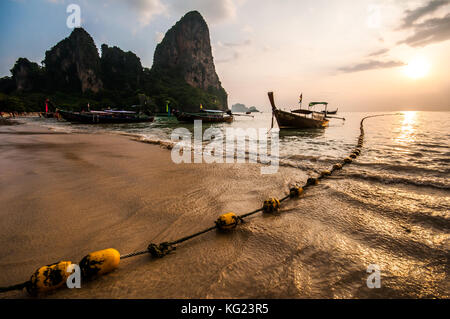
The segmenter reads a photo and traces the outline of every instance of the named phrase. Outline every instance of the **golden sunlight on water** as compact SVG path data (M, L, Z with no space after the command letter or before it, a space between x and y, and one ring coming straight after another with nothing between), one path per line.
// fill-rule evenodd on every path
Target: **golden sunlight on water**
M404 116L404 118L401 124L399 135L395 138L395 141L399 144L406 146L408 144L409 144L414 141L415 137L417 116L417 112L413 111L406 111L408 112L403 112Z
M181 245L177 252L160 260L150 261L144 258L124 262L118 272L91 283L87 289L61 290L49 298L115 298L125 296L129 298L448 298L448 255L450 240L449 154L450 150L449 112L418 112L372 118L364 123L365 135L361 155L353 162L307 191L301 199L286 202L278 215L256 215L229 234L212 232ZM332 122L327 129L280 134L280 167L276 174L262 176L258 165L183 165L177 175L178 169L171 164L168 153L154 153L150 146L123 140L109 140L107 135L85 134L34 135L4 134L2 143L3 161L11 165L0 182L8 191L0 192L0 199L15 205L6 207L12 217L19 211L26 216L34 216L34 198L49 193L62 199L39 202L38 211L45 215L41 226L32 219L33 227L54 230L38 237L3 235L0 239L0 286L27 277L31 266L43 263L67 252L69 244L58 239L58 246L46 255L47 247L53 247L62 230L48 226L54 221L46 215L53 208L64 220L73 213L76 219L81 212L91 218L80 219L81 226L64 230L67 243L76 240L84 244L74 256L92 249L92 243L101 241L125 251L136 251L149 241L162 242L178 238L210 226L220 212L245 213L259 207L263 200L272 196L284 196L291 185L298 184L339 162L354 148L359 136L360 120L368 113L341 113L346 122ZM115 126L79 126L51 119L36 119L31 121L63 131L84 133L119 132L168 142L171 133L178 125L165 118L151 125ZM271 113L257 114L254 119L242 118L230 124L214 126L223 129L231 128L270 127ZM368 268L371 264L379 267L381 276L380 288L370 288L367 284ZM5 242L28 247L27 252L39 245L34 262L27 254L8 254L11 248ZM17 190L25 179L31 185L45 185L31 188L26 202ZM23 164L24 177L12 183L5 179ZM18 218L9 218L0 225L0 234L6 234ZM108 225L96 223L99 209L108 213ZM105 189L104 196L98 197L91 189ZM19 272L7 266L18 259ZM69 178L67 172L76 172L81 177ZM17 147L5 146L7 140L17 143ZM77 231L83 226L90 232L86 235ZM98 160L96 154L107 156L108 160ZM154 165L144 169L140 161ZM48 154L37 162L35 156ZM99 234L89 235L101 226ZM49 178L51 183L42 183L43 178ZM162 181L149 183L151 177ZM165 194L175 194L166 201ZM78 142L65 142L68 137ZM60 185L52 181L61 178ZM168 165L160 169L161 162Z

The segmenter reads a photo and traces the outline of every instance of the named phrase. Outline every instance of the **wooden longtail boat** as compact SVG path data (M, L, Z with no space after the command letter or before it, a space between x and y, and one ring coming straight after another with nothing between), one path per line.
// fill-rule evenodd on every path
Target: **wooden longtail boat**
M55 113L53 112L41 112L39 113L40 117L47 118L53 118L55 117Z
M338 110L337 108L336 110L332 111L322 111L322 113L330 114L335 115L333 114L337 114Z
M274 99L273 92L268 93L269 98L272 108L273 115L276 119L280 129L299 129L322 128L328 126L328 121L324 113L312 111L310 110L300 109L289 112L283 111L278 109L275 105ZM272 118L272 127L273 125L273 116Z
M179 122L192 123L196 120L202 120L203 123L231 123L233 120L233 115L226 114L226 112L213 110L205 110L201 113L197 113L179 112L180 111L174 112L176 117Z
M116 111L108 110L102 111L80 112L72 112L60 110L58 112L64 120L71 122L87 124L96 124L107 123L111 124L128 123L153 122L154 117L136 113L137 112L125 111Z
M317 105L324 105L326 110L320 111L320 113L329 114L337 114L338 109L337 109L333 111L329 111L327 110L328 104L328 102L310 102L308 106L309 106L309 108L313 107Z

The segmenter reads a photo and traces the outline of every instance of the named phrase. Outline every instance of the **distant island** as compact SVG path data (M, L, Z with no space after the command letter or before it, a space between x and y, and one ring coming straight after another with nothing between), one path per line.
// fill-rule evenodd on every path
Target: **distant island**
M241 113L254 112L261 112L254 106L252 106L248 108L243 104L239 103L235 103L237 104L232 105L232 112L236 113L243 112Z
M101 57L92 37L82 28L75 28L71 34L46 52L42 66L25 58L19 58L11 70L11 76L0 78L0 111L13 112L22 112L43 111L46 99L50 99L50 106L72 110L81 110L89 104L91 109L101 109L107 107L126 108L136 104L155 112L166 112L167 104L172 109L178 109L184 111L198 111L201 105L209 109L228 110L227 95L216 72L211 49L209 30L205 21L199 12L191 11L181 18L166 34L162 41L156 47L152 69L143 67L139 57L132 52L126 52L117 47L110 47L105 44L101 45Z

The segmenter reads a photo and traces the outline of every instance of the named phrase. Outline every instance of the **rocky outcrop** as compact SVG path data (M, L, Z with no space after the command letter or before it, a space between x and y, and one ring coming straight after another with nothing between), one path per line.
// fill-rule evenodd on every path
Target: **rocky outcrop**
M211 49L209 29L205 21L199 12L192 11L188 13L168 31L162 41L156 48L152 69L153 71L157 71L159 75L164 77L164 74L177 75L192 87L197 88L216 96L215 108L227 109L227 94L223 88L216 72Z
M233 113L234 112L238 112L239 114L239 112L244 113L248 111L248 109L245 105L240 103L235 103L237 104L233 104L231 109Z
M250 112L259 112L257 108L254 106L252 106L248 108L243 104L239 103L237 103L232 106L232 112L243 112L241 113Z
M46 53L44 62L47 75L51 81L54 87L68 91L79 91L84 92L88 91L97 92L104 87L100 78L100 72L101 70L99 53L92 38L83 28L75 28L69 37L63 40Z
M77 109L89 102L93 107L134 105L141 101L155 112L165 112L168 103L171 109L190 111L199 111L201 106L205 109L228 110L227 93L223 88L215 69L211 48L209 30L204 18L196 10L188 13L167 32L163 40L156 48L152 69L143 68L140 59L133 52L126 52L117 47L110 47L106 44L102 45L102 54L101 59L92 37L82 28L75 28L71 34L46 52L42 67L24 58L19 59L11 71L12 77L0 78L0 92L7 95L18 96L16 100L8 100L8 105L13 105L13 110L41 110L45 99L49 98L69 109Z
M39 85L42 85L43 75L43 71L40 66L36 63L32 62L25 58L19 58L16 62L13 68L11 69L12 79L14 81L16 90L20 92L21 91L30 91L34 89L37 89Z
M101 47L102 54L101 59L101 68L104 87L111 90L135 90L140 87L143 74L143 68L140 59L132 52L125 52L117 47L108 47L105 43Z
M255 112L260 112L255 106L251 106L248 110L248 112L257 113Z

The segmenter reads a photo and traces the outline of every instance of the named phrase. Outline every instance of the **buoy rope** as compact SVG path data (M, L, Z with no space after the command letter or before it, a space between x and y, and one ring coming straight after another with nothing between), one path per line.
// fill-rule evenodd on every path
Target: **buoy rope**
M360 134L358 140L357 147L353 153L349 155L354 157L347 157L341 165L343 166L352 162L352 158L355 158L360 155L361 150L359 149L363 146L364 138L364 121L369 118L383 116L400 115L403 113L397 113L393 114L382 114L367 116L361 119L360 124ZM175 249L174 245L175 245L194 238L217 228L219 227L216 225L206 229L193 234L171 242L166 242L161 244L167 245L173 249ZM329 174L322 174L315 178L309 178L307 182L301 189L304 190L311 186L316 185L318 180L330 175L335 171L342 168L333 168L329 172ZM155 256L149 249L133 253L122 255L120 259L124 259L141 255L149 253ZM245 218L264 211L264 206L253 211L237 216L237 217L241 222ZM290 195L286 195L286 196L280 199L279 204L291 198L295 198ZM159 246L152 243L149 247L152 245ZM159 258L163 256L158 255Z
M0 287L0 293L2 293L15 290L21 290L27 286L28 282L28 281L26 282L6 287Z
M290 190L290 194L278 200L274 198L265 201L264 206L248 213L236 216L236 220L233 228L237 226L239 222L243 222L245 218L260 212L266 212L271 213L279 210L281 203L289 199L298 198L302 193L304 191L311 186L317 185L318 181L326 177L331 175L336 171L341 169L346 165L352 163L353 159L359 156L364 142L364 121L369 118L382 116L401 115L403 113L396 113L392 114L383 114L367 116L361 119L360 126L360 133L357 145L349 157L345 158L342 163L335 164L330 171L325 170L318 176L308 178L306 184L301 187L296 186ZM145 250L134 252L120 256L120 259L125 259L146 254L150 254L154 257L163 257L176 249L175 245L176 245L199 236L213 230L221 227L216 223L216 225L190 235L186 236L174 241L160 243L159 245L151 243ZM0 287L0 293L15 290L20 290L26 287L29 282L28 280L27 282L6 287Z

